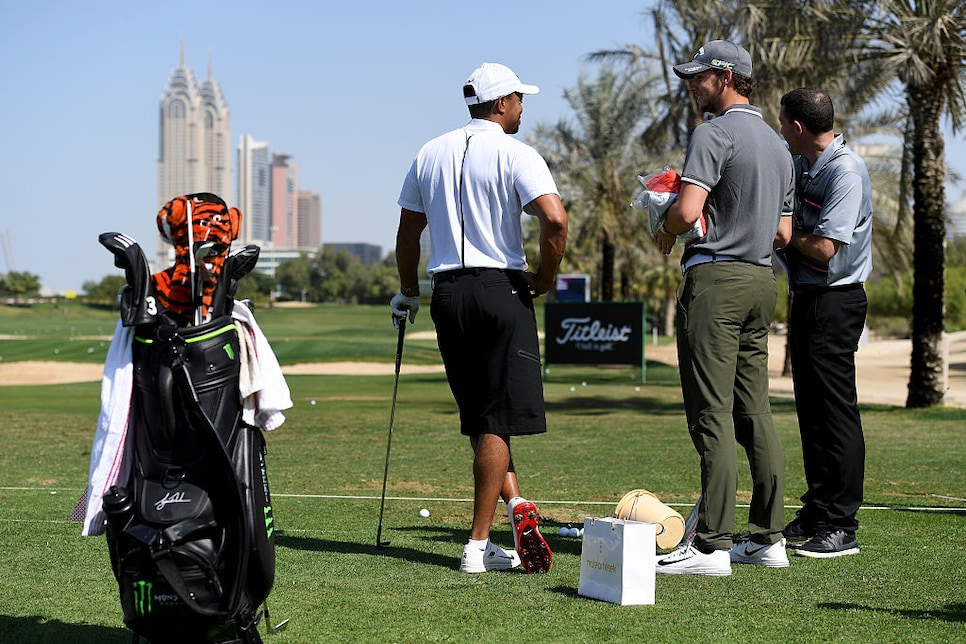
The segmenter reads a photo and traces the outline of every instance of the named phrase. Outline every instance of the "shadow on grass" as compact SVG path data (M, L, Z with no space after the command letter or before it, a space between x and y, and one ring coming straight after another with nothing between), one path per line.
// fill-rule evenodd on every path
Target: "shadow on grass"
M85 624L67 623L39 616L19 617L0 615L0 639L6 642L17 642L23 644L57 642L70 642L74 644L98 644L114 642L131 643L132 634L130 630Z
M458 567L459 554L468 534L468 528L459 528L404 526L382 530L382 539L392 541L392 533L406 532L424 536L424 540L453 545L454 556L449 556L420 550L410 547L389 546L384 548L377 547L375 538L369 543L350 542L283 534L276 535L276 545L283 548L312 552L325 552L354 555L358 554L387 556L411 562L433 565L448 569ZM560 527L571 524L541 521L541 532L554 554L580 555L582 543L579 538L558 537ZM490 536L495 544L511 547L514 539L508 529L494 529Z
M571 598L575 599L579 598L578 589L574 587L570 586L564 586L560 585L546 589L550 592L565 596Z
M966 623L966 603L952 603L935 610L916 610L881 608L850 603L830 602L829 603L819 603L817 607L831 610L862 611L889 614L909 618L925 620L938 620L956 623Z
M629 396L625 398L617 398L605 396L581 396L575 395L562 400L547 400L545 404L548 412L554 412L585 416L602 415L625 411L646 411L650 414L680 414L682 410L681 403L667 398L667 396Z
M452 570L454 558L442 556L434 553L390 545L384 548L378 548L374 540L370 543L364 543L340 541L310 537L294 536L281 534L276 537L276 545L280 547L303 551L334 553L356 555L374 555L387 556L412 562L433 565ZM383 533L384 541L392 535Z

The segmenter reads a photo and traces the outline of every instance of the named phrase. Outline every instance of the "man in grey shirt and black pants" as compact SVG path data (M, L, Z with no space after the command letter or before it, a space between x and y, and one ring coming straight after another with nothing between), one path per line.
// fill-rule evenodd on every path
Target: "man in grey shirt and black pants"
M787 93L781 100L780 129L795 157L797 198L791 236L784 250L792 299L790 314L790 341L793 379L807 486L797 517L783 529L789 541L805 542L793 547L795 554L823 558L859 553L856 513L863 500L865 446L857 398L854 355L866 320L867 300L863 285L872 270L871 246L873 217L871 183L864 161L847 146L843 136L833 134L834 107L828 95L820 89L802 88Z
M664 252L669 253L677 235L689 229L707 207L707 236L688 243L681 258L684 278L678 290L676 326L682 391L690 436L700 457L702 492L694 541L657 560L657 573L730 576L732 562L777 567L789 566L782 531L784 523L784 456L769 408L768 335L778 294L770 257L780 225L791 225L783 213L791 211L794 194L792 159L777 133L763 121L760 109L749 104L754 84L750 53L734 43L720 40L707 43L689 62L674 66L675 74L687 81L698 106L716 117L698 126L692 134L682 172L682 188L654 239ZM743 446L748 456L753 483L748 525L750 540L735 545L733 537L737 483L737 443Z

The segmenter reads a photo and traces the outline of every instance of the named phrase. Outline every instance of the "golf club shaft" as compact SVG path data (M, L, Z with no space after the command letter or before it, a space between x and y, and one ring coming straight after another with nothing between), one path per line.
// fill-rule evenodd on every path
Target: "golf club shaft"
M377 546L383 546L381 535L389 468L392 438L396 405L399 378L405 333L406 318L402 318L399 322L397 346L395 358L394 381L386 454L385 461L384 478L382 488L379 519L377 534Z

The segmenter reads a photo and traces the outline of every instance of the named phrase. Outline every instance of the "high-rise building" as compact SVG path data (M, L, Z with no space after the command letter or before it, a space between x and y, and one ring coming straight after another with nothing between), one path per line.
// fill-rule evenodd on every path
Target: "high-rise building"
M220 87L213 77L210 56L207 79L199 85L190 69L186 66L184 48L182 42L179 65L171 72L160 102L158 173L157 177L158 207L177 196L201 192L211 192L230 202L232 195L231 150L231 134L230 113ZM157 261L159 269L169 265L173 256L172 248L159 239Z
M321 247L321 198L319 194L308 191L298 191L298 248L311 252L317 252Z
M298 244L298 178L297 165L289 160L291 156L274 152L271 169L271 237L272 245L277 248L295 248Z
M268 143L254 140L250 135L246 134L241 137L238 149L237 167L238 171L238 193L236 204L242 213L242 229L238 239L241 244L255 244L261 246L270 240L271 221L270 186L270 175L271 169Z

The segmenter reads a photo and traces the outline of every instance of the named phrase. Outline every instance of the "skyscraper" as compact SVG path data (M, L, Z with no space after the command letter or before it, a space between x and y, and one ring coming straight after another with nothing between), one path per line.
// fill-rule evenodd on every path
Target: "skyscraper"
M271 239L270 165L268 143L254 140L250 135L244 134L238 147L238 194L236 204L243 214L242 229L239 240L243 244L255 244L261 246Z
M311 252L317 252L321 246L321 198L319 194L308 191L298 191L298 248Z
M182 42L179 65L171 72L160 103L158 174L158 207L177 196L199 192L211 192L230 202L232 195L231 150L231 134L230 113L220 87L213 77L210 56L207 79L199 86L192 71L185 64L184 46ZM158 239L157 270L171 264L171 247Z
M298 244L298 178L297 165L289 161L290 155L274 153L271 168L271 240L274 247L279 248L295 248Z

